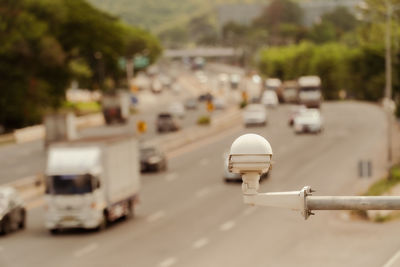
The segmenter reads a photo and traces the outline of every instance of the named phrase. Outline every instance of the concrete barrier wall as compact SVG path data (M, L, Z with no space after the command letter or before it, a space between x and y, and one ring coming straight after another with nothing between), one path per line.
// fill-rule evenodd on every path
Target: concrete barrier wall
M14 134L15 140L17 144L22 143L43 139L45 135L45 129L43 125L37 125L33 126L20 129L14 131Z
M18 144L38 140L44 139L45 135L45 127L42 125L37 125L15 130L14 133L11 135L13 136L7 135L0 136L0 144L4 140L8 140L12 142L16 142ZM96 114L91 114L76 118L76 126L78 129L90 127L100 126L105 124L103 115L100 113L94 113Z

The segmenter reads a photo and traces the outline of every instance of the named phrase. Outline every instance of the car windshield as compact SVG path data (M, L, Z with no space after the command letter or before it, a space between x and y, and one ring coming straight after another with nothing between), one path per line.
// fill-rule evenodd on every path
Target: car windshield
M67 195L82 194L89 193L93 191L92 180L93 176L88 174L84 175L57 175L49 177L50 181L50 193L58 195Z
M301 86L300 91L305 92L310 92L319 90L319 88L317 87L302 87Z
M159 114L158 117L160 119L170 119L171 117L171 115L169 114Z

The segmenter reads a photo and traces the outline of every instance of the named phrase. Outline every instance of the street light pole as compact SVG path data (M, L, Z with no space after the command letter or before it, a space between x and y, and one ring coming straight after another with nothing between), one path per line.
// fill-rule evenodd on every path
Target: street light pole
M386 109L388 120L387 118L388 126L388 144L387 155L389 174L390 176L390 170L392 163L392 116L390 108L392 95L392 68L391 45L391 33L392 15L393 9L392 5L389 0L385 0L386 10L386 19L385 42L385 79L386 77L385 84L385 104L387 105Z

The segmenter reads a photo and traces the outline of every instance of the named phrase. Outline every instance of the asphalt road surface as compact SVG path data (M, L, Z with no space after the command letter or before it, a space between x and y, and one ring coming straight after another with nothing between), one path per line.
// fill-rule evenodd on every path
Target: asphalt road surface
M399 223L395 221L384 224L376 224L350 218L348 212L320 212L305 221L298 212L270 208L248 207L243 204L240 183L223 183L223 153L228 150L233 140L241 134L251 132L263 135L270 141L274 152L274 164L270 177L262 183L260 191L275 191L298 190L306 184L317 190L317 194L331 194L335 195L358 194L370 181L357 178L357 162L361 159L372 159L374 166L374 176L378 178L384 168L385 142L385 115L379 108L369 104L351 102L325 103L321 109L325 120L325 131L320 135L295 135L287 123L289 107L283 106L271 111L268 126L259 128L243 128L240 121L236 127L220 134L185 147L169 154L169 170L165 173L142 175L141 205L137 208L135 218L115 223L103 232L69 231L52 237L43 226L43 206L29 211L27 230L13 233L0 239L0 266L156 266L160 267L187 266L335 266L388 266L400 248Z

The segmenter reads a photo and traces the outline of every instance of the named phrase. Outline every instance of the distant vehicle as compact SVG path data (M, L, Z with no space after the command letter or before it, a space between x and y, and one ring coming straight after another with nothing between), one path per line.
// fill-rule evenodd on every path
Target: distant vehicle
M321 87L321 81L319 77L317 76L303 76L298 79L299 91L298 98L299 104L305 105L309 108L319 108L322 100Z
M154 78L151 84L151 91L156 94L161 93L163 89L163 85L161 81L157 78Z
M154 146L147 145L140 147L140 168L141 172L154 171L165 171L167 168L167 161L165 156L163 152L162 152Z
M296 133L308 132L313 133L319 133L322 131L323 127L323 123L321 115L319 110L317 109L307 109L299 114L294 120L294 129Z
M225 100L222 98L214 98L213 100L213 104L215 109L220 110L225 109L226 105Z
M285 81L282 86L282 89L283 99L285 103L297 103L298 101L298 85L297 81Z
M2 186L0 189L0 234L4 235L9 233L14 230L21 229L25 229L26 219L26 210L23 202L21 198L14 188L6 186Z
M179 83L173 83L171 87L172 92L175 94L179 94L181 91L181 87Z
M264 106L269 107L277 107L279 103L279 101L276 92L271 90L266 90L268 91L264 91L263 96L262 94L261 102Z
M244 122L246 127L253 125L258 125L265 126L267 123L267 113L265 107L261 104L251 104L246 107L244 112L243 114Z
M140 90L146 90L151 88L151 79L145 73L141 72L140 71L134 79L134 85ZM151 74L151 76L155 75L156 74Z
M196 71L195 75L200 83L204 84L208 82L208 78L203 71Z
M293 126L295 118L300 114L308 109L305 106L301 105L299 106L295 106L291 108L289 119L289 125L292 126Z
M196 57L192 62L192 70L202 70L204 67L205 63L205 59L201 57Z
M230 83L231 89L237 89L239 86L241 80L241 76L238 74L231 74L230 79Z
M163 75L159 75L159 79L163 88L171 88L171 87L173 83L173 81L171 77L165 74L161 74Z
M134 206L137 201L140 185L138 145L135 138L128 136L109 136L107 137L100 137L56 144L50 146L47 161L46 172L46 192L45 199L46 203L45 226L51 233L55 234L62 229L69 228L104 229L108 223L124 216L129 217L133 215Z
M213 96L211 93L207 93L199 95L198 100L199 101L201 102L206 101L212 101L214 97Z
M114 122L119 123L126 123L129 118L130 112L131 100L130 93L120 90L107 93L103 94L101 102L102 106L102 111L105 121L107 125L114 123Z
M157 130L159 133L163 132L176 131L180 129L179 123L177 121L170 113L161 113L157 115L156 126Z
M229 79L229 75L225 73L220 73L218 76L218 81L220 86L225 87L227 84L228 86Z
M186 109L191 110L197 109L198 105L198 103L196 99L194 98L190 98L185 100L184 105Z
M279 102L283 102L282 85L282 83L280 79L276 78L269 78L265 80L265 90L270 90L275 91L278 97Z
M185 116L185 109L183 104L179 102L175 102L169 105L168 111L173 115L177 117L182 118Z

